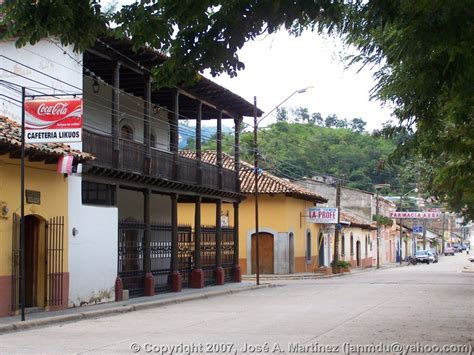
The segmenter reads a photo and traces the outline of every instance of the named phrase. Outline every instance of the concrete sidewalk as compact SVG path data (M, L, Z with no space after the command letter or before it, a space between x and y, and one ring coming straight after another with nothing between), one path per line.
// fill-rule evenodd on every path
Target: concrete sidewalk
M209 286L202 289L184 289L179 293L164 293L149 297L144 297L134 298L126 301L105 303L81 307L69 308L65 310L47 312L43 311L26 314L26 320L22 323L19 316L4 317L0 318L0 335L5 333L29 329L37 327L61 323L78 321L84 319L96 318L146 309L153 308L195 300L208 298L269 287L272 285L267 283L258 286L254 283L245 281L241 283L230 283L220 286Z
M266 274L260 275L260 280L264 282L266 281L285 280L291 280L314 279L322 279L336 277L348 276L365 272L378 271L374 265L373 267L363 268L351 268L351 271L346 273L332 274L326 274L319 272L311 272L288 274ZM379 270L400 267L399 263L391 263L387 264L381 265ZM246 281L255 281L257 275L253 274L242 275L242 279ZM407 266L405 262L401 266Z

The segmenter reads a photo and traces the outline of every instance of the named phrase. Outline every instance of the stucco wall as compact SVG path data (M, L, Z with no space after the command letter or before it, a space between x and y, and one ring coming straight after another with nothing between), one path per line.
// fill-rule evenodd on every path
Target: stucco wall
M112 88L107 85L99 84L99 91L97 94L92 91L93 80L86 76L84 79L84 110L85 128L95 131L102 134L111 134L111 117ZM138 142L144 142L144 102L142 98L133 96L129 94L120 93L119 97L120 107L120 126L129 125L133 130L133 139ZM151 112L151 132L156 136L156 146L152 148L163 150L169 150L169 133L168 116L165 110L160 110L157 112Z
M117 271L117 259L118 213L117 207L101 207L82 205L81 186L81 176L70 176L69 180L70 190L69 188L70 234L70 297L69 306L78 306L82 302L93 303L101 301L109 301L115 299L113 290ZM80 233L76 236L72 236L72 228L76 228Z
M260 195L259 202L259 230L273 235L274 239L275 273L288 273L290 268L290 260L288 259L289 233L294 233L294 272L313 271L317 258L317 237L319 233L319 225L308 224L305 217L307 208L313 206L313 203L279 195ZM255 202L253 196L249 196L240 204L239 249L240 263L243 273L249 273L251 264L251 236L255 231ZM194 225L194 204L179 204L178 218L179 222ZM215 225L215 204L202 204L202 224ZM306 263L305 259L306 251L306 231L311 231L311 263ZM233 225L233 204L223 204L221 212L229 216L230 225Z
M68 230L69 226L68 219L68 179L55 171L55 166L42 163L32 163L27 161L25 173L25 189L39 191L41 195L40 204L25 204L25 216L34 215L40 220L39 233L39 244L38 253L40 259L44 258L45 238L44 229L46 221L57 216L64 216L64 240L63 271L67 276L68 268ZM5 315L10 311L11 297L12 253L12 239L13 213L20 214L20 159L8 159L7 156L0 156L0 203L5 204L9 211L5 217L0 217L0 316ZM38 282L38 305L42 306L44 301L43 290L44 282ZM38 269L38 278L44 277L44 267L39 262ZM67 289L64 297L67 298Z

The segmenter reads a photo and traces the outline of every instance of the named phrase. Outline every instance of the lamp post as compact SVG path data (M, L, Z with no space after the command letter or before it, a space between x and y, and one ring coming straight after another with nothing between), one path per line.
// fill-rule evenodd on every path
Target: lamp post
M259 195L258 182L259 176L258 153L258 125L267 117L292 97L297 94L303 93L313 87L311 86L294 91L265 115L261 119L257 121L257 99L254 95L254 180L255 212L255 227L256 249L256 284L259 285L260 283L260 274L259 251Z
M376 268L379 269L380 267L380 249L379 251L380 245L380 235L379 214L379 195L378 193L379 189L390 187L390 184L375 184L374 187L376 191L376 218L377 216L376 223L376 234L377 238L376 242L377 250L377 254L376 263L377 261Z

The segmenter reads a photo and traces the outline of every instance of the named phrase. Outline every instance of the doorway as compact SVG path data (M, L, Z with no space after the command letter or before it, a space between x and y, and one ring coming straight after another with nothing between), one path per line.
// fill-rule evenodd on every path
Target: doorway
M35 216L29 215L25 217L25 307L38 307L38 299L39 279L38 275L39 263L39 244L40 240L39 236L40 226L40 220Z
M361 245L360 241L357 241L356 244L356 263L357 267L360 267L361 265L361 249L360 245Z
M295 272L294 269L295 265L294 264L295 260L294 259L294 235L291 231L289 234L289 273L292 274Z
M320 267L324 266L324 238L322 233L319 234L318 243L318 266Z
M268 233L259 232L259 270L260 274L274 274L274 242L273 235ZM252 234L252 246L251 250L252 258L252 273L256 274L257 267L256 248L256 240L257 242L256 234Z

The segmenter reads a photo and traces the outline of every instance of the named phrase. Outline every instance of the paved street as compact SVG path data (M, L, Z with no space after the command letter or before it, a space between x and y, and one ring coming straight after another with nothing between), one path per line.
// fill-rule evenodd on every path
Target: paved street
M461 272L465 266L472 267L465 254L457 254L453 257L441 257L439 264L421 265L370 271L342 277L312 280L274 281L274 287L185 303L102 318L0 335L0 353L132 353L131 344L136 343L144 354L147 349L157 353L165 353L164 345L193 345L195 349L177 348L174 352L215 353L269 353L338 352L365 353L355 346L370 344L390 345L395 342L406 345L433 346L467 344L474 342L474 273ZM418 348L418 353L430 353L429 348ZM385 353L398 353L396 347ZM453 346L450 353L468 353L454 350ZM332 348L322 348L323 344Z

